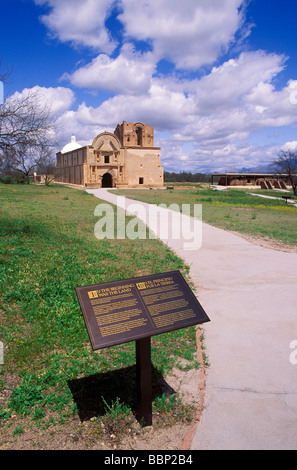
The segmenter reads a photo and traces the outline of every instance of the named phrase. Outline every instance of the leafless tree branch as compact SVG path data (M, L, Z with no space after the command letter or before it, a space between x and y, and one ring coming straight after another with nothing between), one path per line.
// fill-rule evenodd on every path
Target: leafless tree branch
M2 165L21 172L27 176L41 164L43 160L49 157L49 153L54 151L55 142L54 137L55 133L53 124L51 120L50 109L44 104L36 91L29 90L26 94L16 94L6 99L4 103L0 108L0 157ZM6 74L0 74L0 79L6 79Z
M290 150L281 151L278 156L277 160L273 162L276 172L280 174L286 174L292 186L293 192L297 197L297 153Z

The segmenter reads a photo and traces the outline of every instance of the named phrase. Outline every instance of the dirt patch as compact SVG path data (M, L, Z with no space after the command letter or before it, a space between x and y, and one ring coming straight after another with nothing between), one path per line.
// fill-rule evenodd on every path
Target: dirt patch
M58 426L46 431L35 429L26 429L22 435L9 438L0 445L0 450L171 450L179 450L186 434L189 430L191 426L181 426L177 425L170 427L156 429L153 427L135 429L127 433L127 437L119 441L115 432L110 433L103 428L99 428L91 423L81 423L78 419L76 422L72 421L71 425ZM0 440L4 441L2 435Z
M198 189L195 186L174 186L174 190L189 190Z
M234 235L239 236L247 241L252 244L266 248L278 251L281 251L291 253L297 253L297 246L290 246L278 241L263 237L258 237L240 233L233 231L231 231Z

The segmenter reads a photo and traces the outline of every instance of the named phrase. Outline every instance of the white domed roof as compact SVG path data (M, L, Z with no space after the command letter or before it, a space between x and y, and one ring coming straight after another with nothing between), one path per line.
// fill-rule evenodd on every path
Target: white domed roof
M61 151L62 154L76 150L83 147L78 143L76 141L76 137L73 135L72 134L71 141L71 142L65 145Z

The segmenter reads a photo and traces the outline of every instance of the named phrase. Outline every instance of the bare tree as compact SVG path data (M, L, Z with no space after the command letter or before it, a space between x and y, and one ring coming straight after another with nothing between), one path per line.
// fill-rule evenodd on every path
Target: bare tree
M29 91L27 96L18 98L8 98L0 109L0 149L5 150L9 147L20 144L29 145L38 145L41 135L52 130L52 125L50 122L49 110L45 106L43 107L36 93Z
M15 144L16 145L7 147L3 154L4 160L11 171L16 171L24 175L27 182L29 182L29 176L33 174L34 171L48 172L49 168L49 164L53 164L54 145L49 138L45 138L42 143L41 141Z
M33 172L44 158L48 157L49 150L53 151L54 145L54 128L51 119L49 107L43 103L41 98L36 91L29 90L26 94L16 94L6 99L4 103L0 108L0 157L2 161L2 166L6 166L14 170L17 170L27 176ZM0 76L0 81L5 75Z
M292 186L293 192L296 197L297 195L297 153L290 150L282 151L278 154L278 159L273 162L277 174L286 174Z
M59 170L56 167L56 163L54 158L52 154L48 154L48 155L41 159L37 166L37 170L40 174L44 176L44 181L47 186L60 174Z

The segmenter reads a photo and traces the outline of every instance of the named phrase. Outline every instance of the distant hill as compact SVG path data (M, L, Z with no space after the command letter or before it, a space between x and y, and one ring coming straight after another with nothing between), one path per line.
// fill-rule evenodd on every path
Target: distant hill
M244 167L239 170L238 169L238 173L274 173L274 165L272 164L268 164L264 165L260 165L256 167L250 168L248 168Z

